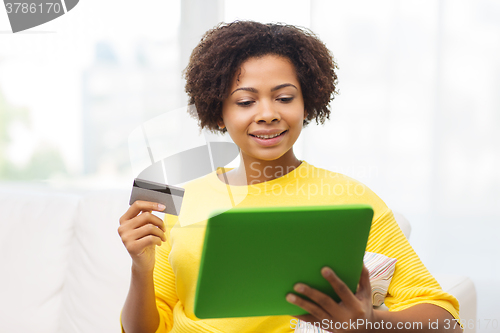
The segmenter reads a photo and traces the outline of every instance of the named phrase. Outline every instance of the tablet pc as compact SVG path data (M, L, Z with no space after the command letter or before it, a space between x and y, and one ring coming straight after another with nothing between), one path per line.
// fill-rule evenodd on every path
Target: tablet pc
M295 293L293 287L297 282L302 282L331 296L338 301L340 300L329 283L321 276L321 267L330 266L347 285L354 294L360 278L366 246L373 216L373 208L367 204L349 205L233 208L224 212L214 211L208 220L206 229L195 296L194 313L199 319L281 315L297 315L308 314L305 310L286 301L286 293Z

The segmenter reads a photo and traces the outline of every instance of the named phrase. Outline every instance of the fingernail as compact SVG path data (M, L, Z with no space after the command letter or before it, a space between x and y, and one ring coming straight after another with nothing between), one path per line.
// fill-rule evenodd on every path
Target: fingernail
M158 204L158 209L163 210L165 210L166 206L162 204Z
M291 302L295 302L296 300L296 296L292 294L288 294L286 297L287 301Z
M304 285L300 284L296 284L294 287L294 290L298 292L302 292L306 290L305 289Z
M333 276L334 273L332 269L328 267L324 267L322 271L324 272L322 272L324 276Z

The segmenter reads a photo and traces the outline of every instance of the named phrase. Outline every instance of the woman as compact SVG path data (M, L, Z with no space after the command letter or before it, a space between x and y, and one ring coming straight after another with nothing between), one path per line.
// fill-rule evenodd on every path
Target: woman
M459 331L452 318L458 319L458 303L454 297L443 292L416 255L397 225L392 214L383 201L362 184L348 177L316 167L296 158L292 149L303 128L312 120L323 123L330 113L328 105L336 91L336 64L326 46L311 33L293 26L240 21L221 25L207 32L192 54L186 72L186 90L197 111L200 127L228 134L240 148L240 167L226 171L221 169L187 184L180 217L165 215L165 223L149 212L164 210L163 206L149 202L135 202L120 219L119 233L133 260L131 286L121 317L123 332L291 332L296 319L290 316L258 317L198 320L192 311L207 211L226 205L228 188L240 206L344 204L349 203L369 203L374 209L374 217L366 251L380 253L399 260L385 302L392 312L373 310L368 272L364 267L358 290L353 295L328 267L320 271L343 300L338 303L318 291L300 283L294 289L315 302L291 295L286 296L288 301L306 310L310 315L296 317L309 322L329 322L333 330L335 324L362 321L375 323L390 322L393 329L398 328L398 322L423 322L415 331ZM189 215L197 211L205 220L186 226ZM344 330L370 331L365 327L344 326ZM439 330L428 328L429 320L439 324Z

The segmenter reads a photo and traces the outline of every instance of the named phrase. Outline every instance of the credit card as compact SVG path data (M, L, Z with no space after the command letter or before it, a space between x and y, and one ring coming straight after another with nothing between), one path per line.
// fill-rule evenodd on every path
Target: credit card
M131 205L137 200L154 202L162 204L167 207L162 212L173 215L179 215L185 190L182 188L136 178L134 179L132 191L129 204Z

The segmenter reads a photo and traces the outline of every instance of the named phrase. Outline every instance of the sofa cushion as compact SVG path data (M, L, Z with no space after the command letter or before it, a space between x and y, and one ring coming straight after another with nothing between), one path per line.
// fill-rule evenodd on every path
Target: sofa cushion
M412 230L411 225L404 215L398 212L394 211L393 212L394 218L395 218L399 226L403 232L405 236L408 240L410 239L411 231Z
M75 224L75 236L72 250L70 254L67 280L63 290L61 328L60 333L107 332L121 332L119 316L129 289L130 277L131 259L118 234L119 219L128 208L130 191L119 191L108 190L104 191L95 191L83 194L78 209L78 218Z
M12 188L3 185L0 189L0 261L2 265L2 274L0 274L0 311L2 318L0 322L0 332L19 333L33 332L36 326L36 333L52 333L58 330L62 299L62 294L68 263L68 254L72 243L73 231L79 197L75 195L62 194L44 189L27 189L17 186Z

